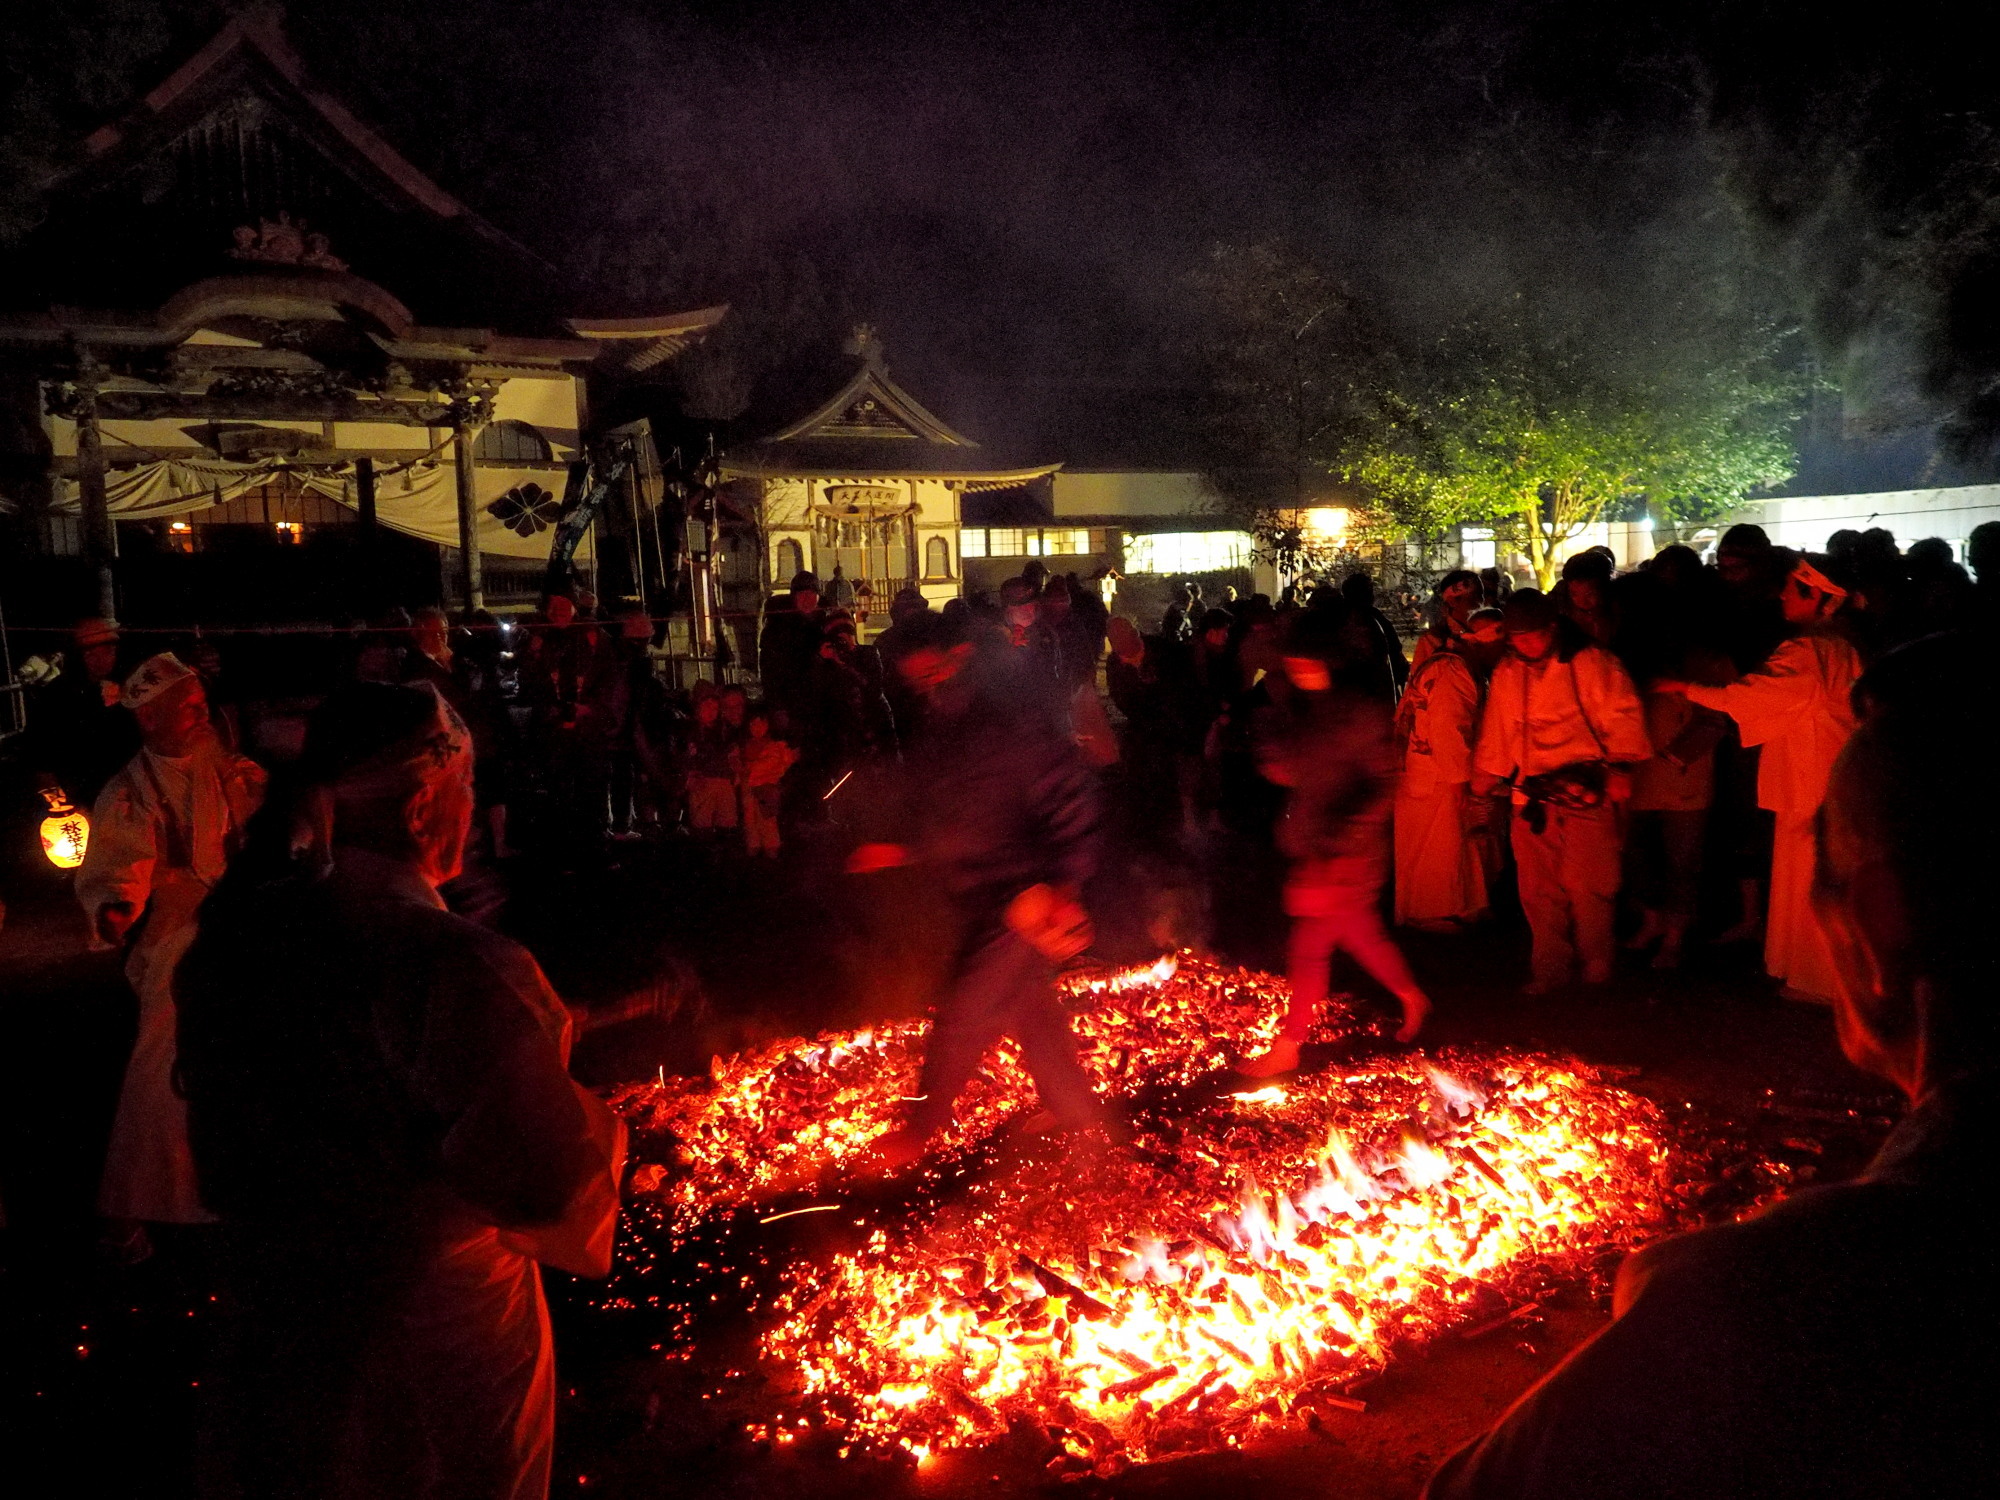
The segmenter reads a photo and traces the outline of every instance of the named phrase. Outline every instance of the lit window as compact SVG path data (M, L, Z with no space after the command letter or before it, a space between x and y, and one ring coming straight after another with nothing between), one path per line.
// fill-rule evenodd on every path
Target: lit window
M961 556L967 558L982 558L988 555L987 546L987 532L982 529L965 529L961 532L960 543Z
M1028 555L1026 534L1022 528L995 528L988 531L988 555L994 557L1015 557Z
M1345 507L1317 507L1306 510L1303 530L1310 536L1319 540L1328 540L1342 537L1347 531L1350 513Z
M1480 569L1496 566L1496 547L1493 528L1466 526L1461 528L1461 567Z
M474 443L474 455L478 460L496 464L549 462L552 458L550 446L537 429L524 422L508 420L491 423L481 431Z
M1128 535L1125 542L1125 573L1204 573L1247 567L1254 544L1249 534L1230 531Z
M1092 551L1090 530L1085 529L1046 530L1043 534L1045 555L1075 555L1086 554Z

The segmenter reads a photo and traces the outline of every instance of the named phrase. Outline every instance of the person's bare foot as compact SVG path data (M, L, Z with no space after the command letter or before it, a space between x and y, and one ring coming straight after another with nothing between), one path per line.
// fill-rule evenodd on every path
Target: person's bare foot
M1664 929L1658 913L1648 909L1644 913L1641 927L1621 945L1629 951L1641 950L1662 938Z
M1238 1076L1256 1079L1269 1078L1296 1071L1299 1065L1300 1055L1299 1042L1279 1037L1268 1050L1258 1056L1237 1063L1232 1070Z
M1397 1042L1408 1043L1413 1041L1420 1032L1432 1008L1429 999L1420 993L1400 998L1404 1020L1395 1035Z

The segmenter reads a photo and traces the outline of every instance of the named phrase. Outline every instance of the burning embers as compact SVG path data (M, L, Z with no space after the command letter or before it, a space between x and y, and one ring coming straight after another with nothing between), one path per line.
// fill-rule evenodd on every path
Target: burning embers
M766 1358L790 1373L804 1406L856 1444L900 1446L919 1458L995 1438L1025 1421L1049 1432L1078 1471L1227 1443L1315 1408L1355 1404L1342 1390L1382 1366L1397 1347L1483 1317L1603 1251L1664 1227L1671 1195L1657 1111L1576 1068L1526 1056L1447 1057L1443 1072L1410 1054L1143 1116L1132 1152L1017 1153L980 1182L852 1252L794 1266L761 1343ZM894 1121L917 1060L915 1028L775 1048L725 1070L708 1096L631 1089L623 1107L682 1134L692 1174L667 1189L681 1221L846 1158ZM1074 986L1094 1080L1109 1093L1187 1084L1276 1027L1282 982L1192 962ZM961 1115L959 1147L1031 1104L1032 1085L1003 1057Z

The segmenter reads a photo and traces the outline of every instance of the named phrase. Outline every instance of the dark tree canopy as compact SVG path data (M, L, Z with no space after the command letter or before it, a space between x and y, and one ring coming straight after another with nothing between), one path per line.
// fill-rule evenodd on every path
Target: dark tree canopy
M1798 321L1854 414L1918 429L1948 419L1961 451L1976 453L1996 421L1994 80L1959 11L1921 7L1886 26L1839 26L1798 2L1612 8L1579 0L1365 0L1274 8L1036 3L954 9L878 0L754 0L724 9L624 0L435 0L416 12L357 0L290 0L286 29L317 75L437 180L590 286L600 314L730 301L736 319L683 373L689 409L711 419L742 411L763 376L869 320L881 327L899 370L966 428L1091 456L1179 461L1195 398L1185 348L1203 313L1196 271L1216 244L1291 246L1398 343L1542 291L1581 334L1627 317L1636 279L1685 304L1716 287L1715 250L1763 318ZM69 162L76 140L161 79L230 9L227 0L62 0L10 9L0 33L0 239L33 223L38 185ZM1246 435L1245 467L1271 466L1268 435Z

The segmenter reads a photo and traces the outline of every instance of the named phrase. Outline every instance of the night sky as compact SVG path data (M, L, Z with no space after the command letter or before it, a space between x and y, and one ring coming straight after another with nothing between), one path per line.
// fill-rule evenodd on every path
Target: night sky
M317 75L445 186L562 264L601 314L732 302L734 327L687 377L697 411L726 418L771 395L779 372L828 355L857 320L878 325L898 375L964 428L1089 462L1180 461L1190 342L1202 337L1204 309L1189 280L1216 243L1281 242L1347 285L1387 326L1414 337L1524 294L1565 310L1577 330L1637 347L1718 287L1800 323L1816 358L1903 464L1926 456L1937 421L1955 417L1980 445L1987 377L2000 355L1983 302L1993 155L1984 125L1993 93L1950 11L1913 7L1896 33L1841 33L1804 5L1609 6L1574 3L922 7L888 0L675 5L627 0L435 0L421 8L293 0L286 29ZM149 88L217 22L220 7L160 0L92 0L17 22L50 47L114 21L129 39L74 82L67 118L96 121L121 89Z

